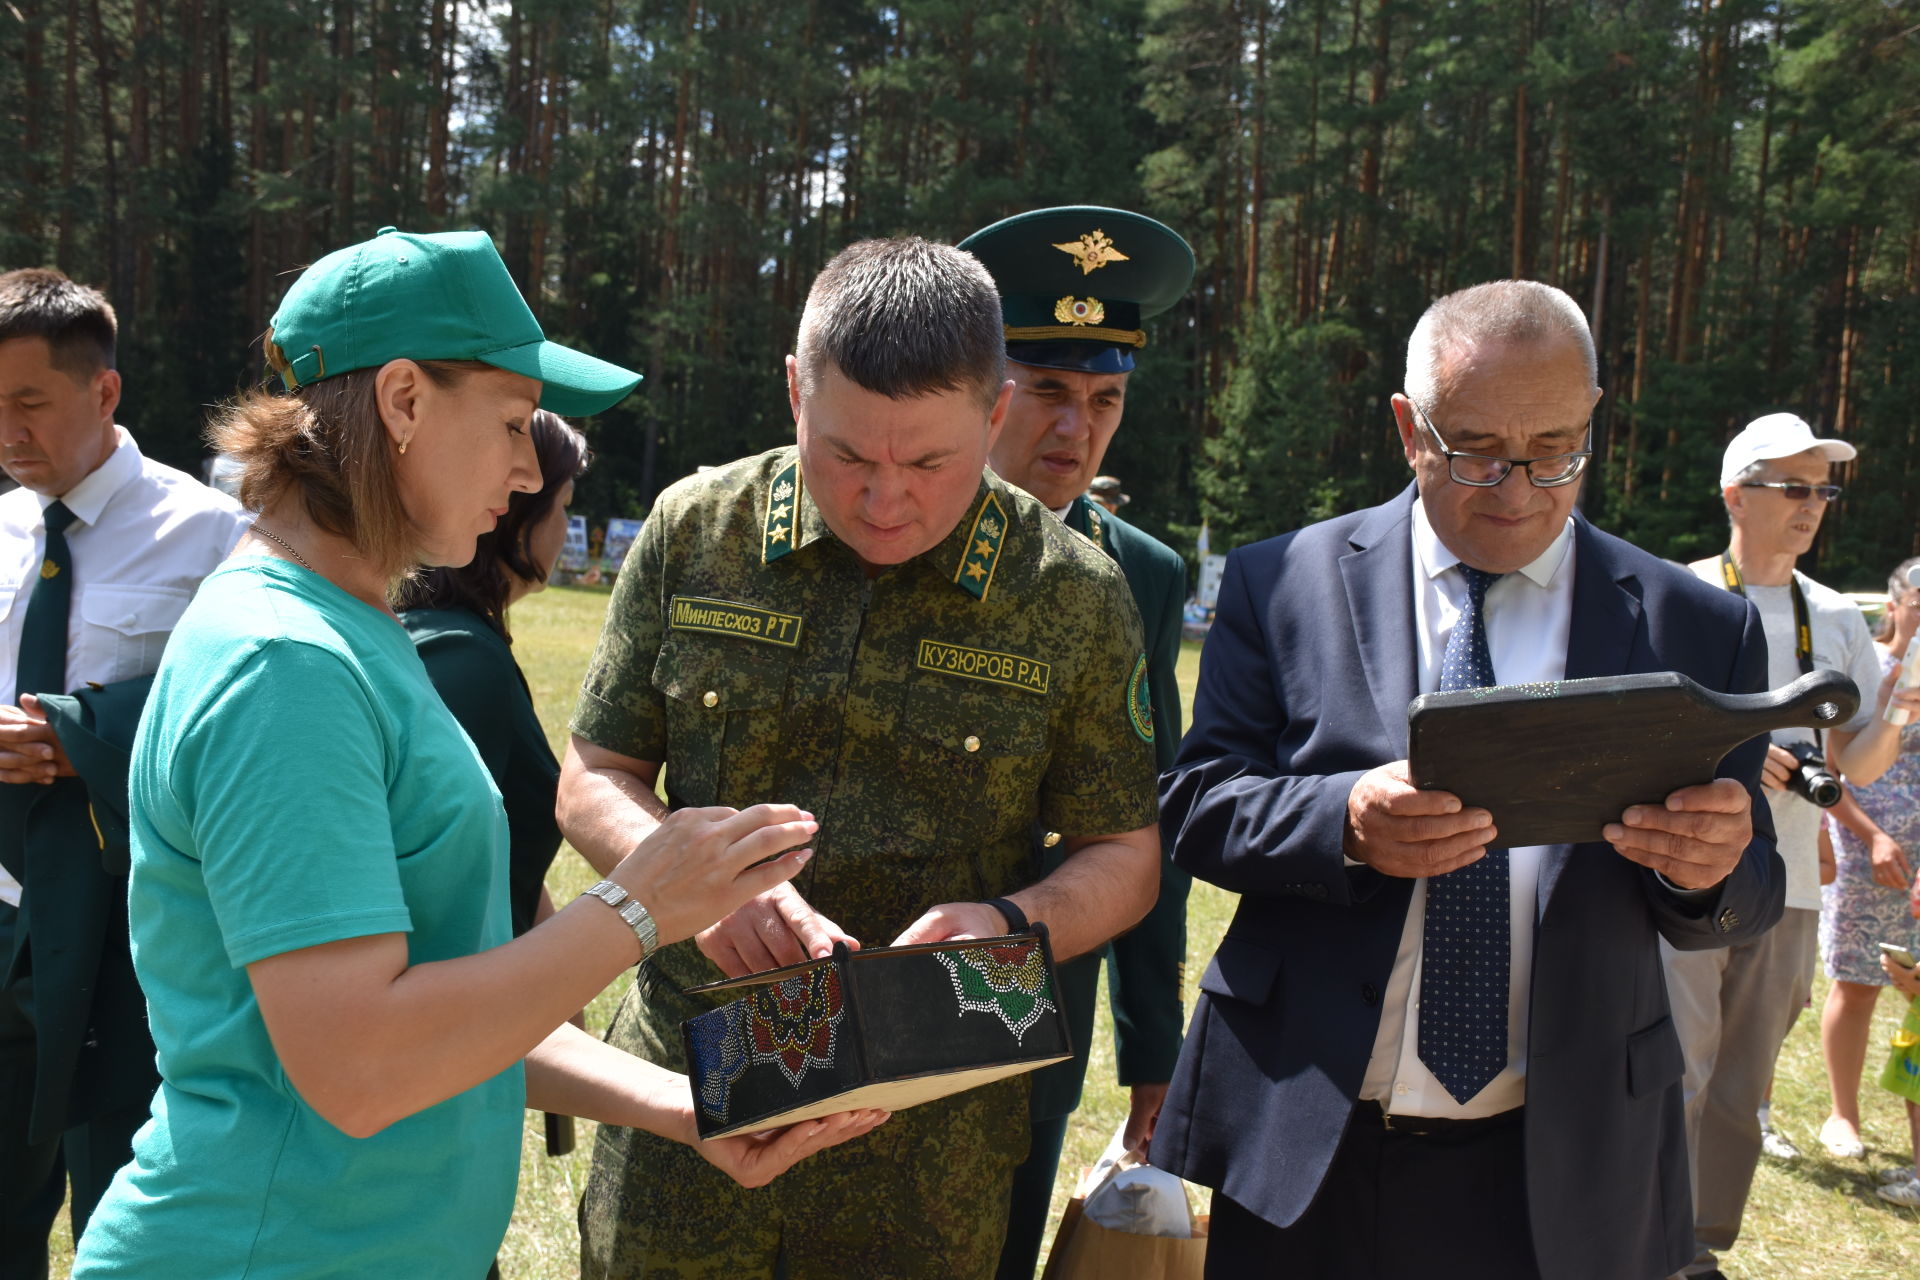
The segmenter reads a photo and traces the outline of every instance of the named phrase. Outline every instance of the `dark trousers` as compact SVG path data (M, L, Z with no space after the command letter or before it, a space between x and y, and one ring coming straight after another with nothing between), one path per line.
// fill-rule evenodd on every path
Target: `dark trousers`
M1530 1237L1525 1190L1522 1111L1456 1126L1434 1125L1428 1134L1387 1129L1375 1104L1359 1103L1314 1201L1293 1227L1276 1228L1218 1192L1214 1193L1206 1270L1208 1280L1247 1280L1254 1277L1305 1280L1540 1280Z
M31 980L24 980L13 988L0 988L0 1280L44 1280L48 1273L47 1240L64 1196L64 1170L58 1139L34 1144L27 1139L35 1081L35 1043L30 1015ZM0 973L10 965L14 951L17 908L0 903Z
M1008 1220L1008 1229L996 1274L996 1280L1030 1280L1036 1269L1061 1155L1071 1116L1031 1120L1031 1147L1027 1159L1015 1170Z
M35 1085L35 1044L32 1021L32 987L30 977L0 991L0 1280L43 1280L48 1274L48 1239L71 1180L72 1188L71 1221L76 1241L114 1174L129 1160L132 1136L148 1117L151 1108L145 1102L94 1116L87 1122L41 1142L29 1141L28 1131ZM0 970L12 959L17 911L0 903Z

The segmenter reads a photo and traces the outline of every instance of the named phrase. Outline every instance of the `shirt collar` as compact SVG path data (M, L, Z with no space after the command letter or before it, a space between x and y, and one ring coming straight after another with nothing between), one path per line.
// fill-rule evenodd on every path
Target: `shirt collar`
M1010 536L1011 489L984 467L975 498L962 518L937 545L912 560L925 562L959 589L982 601L990 593L997 562ZM833 536L806 487L796 450L769 481L763 516L763 563L772 563L816 541Z
M116 447L102 463L64 494L56 497L36 493L42 512L56 500L62 502L82 524L91 526L97 523L115 494L140 474L141 455L131 436L124 428L115 424Z
M1415 499L1412 512L1412 535L1415 554L1421 568L1428 578L1435 578L1458 564L1461 560L1439 537L1430 524L1421 500ZM1572 543L1574 523L1570 516L1559 534L1535 560L1517 570L1538 588L1550 587L1566 561Z

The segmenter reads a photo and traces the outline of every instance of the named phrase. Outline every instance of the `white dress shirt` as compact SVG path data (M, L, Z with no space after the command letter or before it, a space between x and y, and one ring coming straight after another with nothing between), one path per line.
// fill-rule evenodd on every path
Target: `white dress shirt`
M67 689L128 679L156 671L167 637L203 578L226 556L252 519L234 500L179 471L144 457L124 428L116 426L117 446L105 461L60 498L76 517L65 533L74 568L67 654ZM26 613L45 548L44 511L53 499L21 487L0 496L0 704L17 705L16 670ZM18 905L20 886L0 868L0 901Z
M1509 849L1511 927L1507 1067L1467 1103L1457 1103L1417 1057L1426 880L1416 880L1399 947L1383 999L1382 1015L1360 1097L1378 1101L1389 1113L1463 1119L1495 1115L1525 1103L1531 967L1540 865L1548 845ZM1553 681L1564 679L1575 566L1572 520L1535 561L1499 579L1485 596L1484 625L1495 676L1500 684ZM1455 555L1439 540L1417 499L1412 508L1411 533L1414 574L1414 641L1419 693L1436 691L1449 635L1459 619L1467 588Z

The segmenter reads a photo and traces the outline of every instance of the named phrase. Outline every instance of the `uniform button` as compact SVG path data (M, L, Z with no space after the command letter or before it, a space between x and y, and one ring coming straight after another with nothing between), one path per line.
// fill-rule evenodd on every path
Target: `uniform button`
M979 737L972 735L968 735L963 741L963 746L966 751L971 753L979 751L981 744Z
M1378 1002L1378 992L1374 984L1364 983L1361 988L1361 996L1364 1004L1371 1007Z
M1044 835L1042 843L1045 848L1052 848L1058 845L1062 838L1061 832L1053 831L1049 831Z
M703 695L702 700L703 705L709 708L715 707L719 701L719 694L715 691L709 690Z
M1395 1086L1395 1093L1399 1095L1404 1095L1408 1093L1409 1089L1405 1083L1400 1083Z

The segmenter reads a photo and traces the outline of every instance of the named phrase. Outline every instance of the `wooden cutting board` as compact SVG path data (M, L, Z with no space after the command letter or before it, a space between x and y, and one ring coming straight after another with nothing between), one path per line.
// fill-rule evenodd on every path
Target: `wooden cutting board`
M1857 710L1861 695L1852 681L1837 671L1815 671L1778 690L1741 696L1714 692L1675 672L1502 686L1425 695L1408 704L1410 777L1419 789L1452 792L1465 804L1490 810L1503 847L1601 840L1601 830L1634 803L1660 804L1674 790L1711 781L1724 755L1753 737L1786 727L1829 728L1846 723Z

